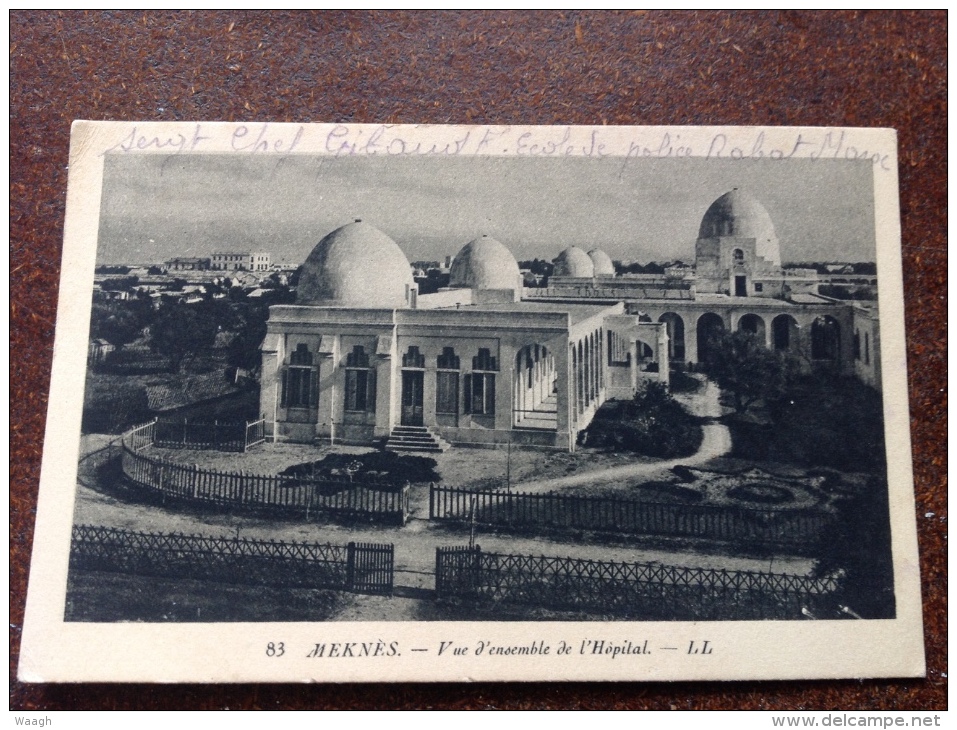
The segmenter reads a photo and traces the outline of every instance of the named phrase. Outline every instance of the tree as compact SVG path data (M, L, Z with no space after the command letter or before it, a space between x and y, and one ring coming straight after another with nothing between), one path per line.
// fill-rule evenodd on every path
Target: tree
M96 302L93 306L91 321L91 333L92 337L106 340L118 350L131 343L139 337L144 325L134 308L121 302L113 302L102 304Z
M712 334L707 351L705 366L707 374L723 389L732 395L736 412L741 415L758 402L772 403L786 397L798 372L797 365L793 357L786 353L773 351L763 346L755 334L741 331L731 333L720 331Z
M153 351L167 356L170 361L170 370L178 373L184 364L195 357L198 353L211 347L214 343L218 328L217 323L212 317L206 316L196 308L183 304L174 304L163 307L150 328L150 347Z
M268 311L265 307L249 305L241 316L242 321L236 329L235 336L228 345L227 354L227 362L231 365L252 372L257 372L261 365L261 356L260 347L266 334L266 322L268 315Z
M138 276L123 276L123 277L105 280L100 285L101 291L129 291L138 284L139 280Z

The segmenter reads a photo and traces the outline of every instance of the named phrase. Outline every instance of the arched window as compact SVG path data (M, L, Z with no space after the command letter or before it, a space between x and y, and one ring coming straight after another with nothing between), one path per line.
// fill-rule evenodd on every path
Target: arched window
M495 411L495 377L498 370L497 359L490 354L490 348L480 348L477 356L473 358L472 373L465 376L466 408L466 413L494 415Z
M370 367L370 358L364 347L358 345L353 347L352 352L347 354L346 363L346 381L345 410L355 412L366 412L375 411L376 401L376 374L374 368Z
M458 414L459 395L460 359L455 353L454 347L444 347L442 353L437 358L436 389L436 414Z
M744 251L738 247L733 250L733 259L736 264L744 263Z
M318 403L318 370L313 365L313 355L306 344L300 343L290 355L290 362L282 374L280 407L291 408L305 408L316 407Z

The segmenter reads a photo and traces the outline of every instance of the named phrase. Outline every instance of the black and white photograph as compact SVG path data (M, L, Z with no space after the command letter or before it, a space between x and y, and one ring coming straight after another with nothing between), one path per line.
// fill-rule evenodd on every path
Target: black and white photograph
M424 127L93 123L75 129L71 172L64 270L76 284L62 289L57 353L50 418L62 436L46 446L40 518L52 522L41 550L55 564L30 586L28 610L79 638L88 629L157 642L212 626L246 642L230 659L232 681L274 676L324 679L438 679L463 671L505 678L708 678L913 675L923 671L906 403L894 136L874 130ZM167 653L158 676L210 681L182 656ZM119 664L76 672L83 678L152 677ZM836 636L852 650L830 652ZM770 653L748 664L756 645Z

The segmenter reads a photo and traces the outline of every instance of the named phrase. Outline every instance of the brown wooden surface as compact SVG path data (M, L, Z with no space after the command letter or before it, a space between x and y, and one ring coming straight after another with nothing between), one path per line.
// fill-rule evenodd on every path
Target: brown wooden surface
M940 709L946 707L946 521L946 282L946 12L811 13L807 12L565 12L321 13L33 12L11 13L11 552L10 671L12 708L587 708ZM749 683L283 686L20 685L15 679L32 536L55 323L70 122L87 119L542 124L728 124L877 126L898 128L910 395L928 666L928 679Z

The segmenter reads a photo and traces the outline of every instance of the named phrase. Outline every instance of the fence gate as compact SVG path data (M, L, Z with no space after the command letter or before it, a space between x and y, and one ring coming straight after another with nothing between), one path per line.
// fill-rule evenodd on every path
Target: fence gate
M347 573L348 589L358 593L392 596L393 592L394 560L394 546L390 544L378 544L349 542L348 547L348 556Z

